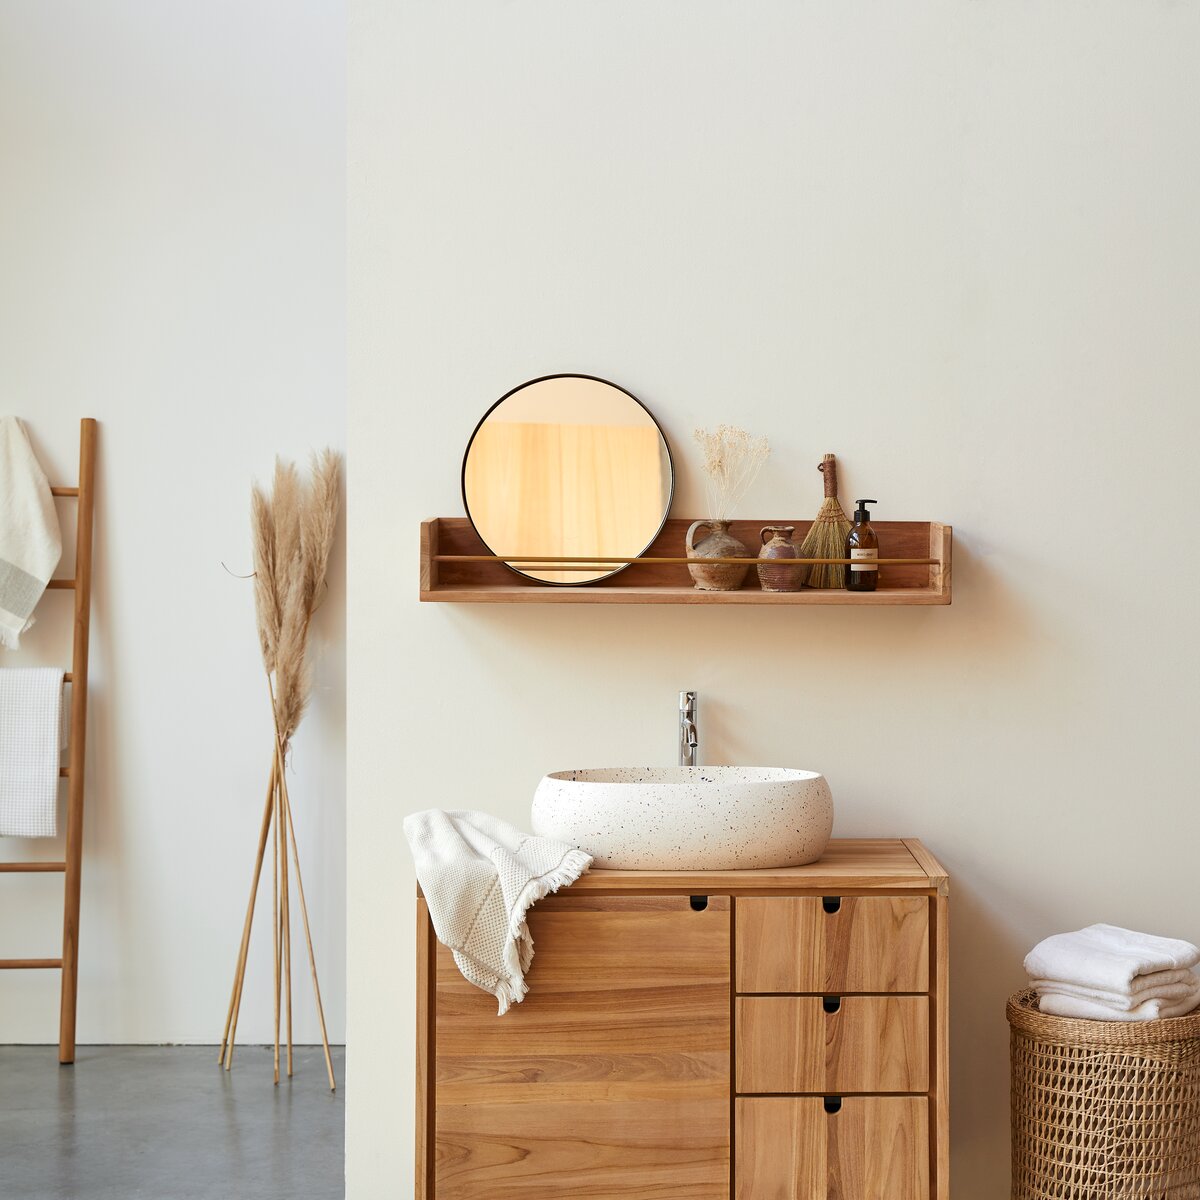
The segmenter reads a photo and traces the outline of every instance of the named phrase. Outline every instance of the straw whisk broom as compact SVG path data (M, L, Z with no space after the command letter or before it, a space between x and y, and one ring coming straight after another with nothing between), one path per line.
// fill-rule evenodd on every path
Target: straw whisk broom
M845 538L853 526L839 503L836 459L834 453L826 453L817 469L823 474L825 499L800 548L799 558L845 558ZM845 588L845 566L841 564L814 564L809 569L808 586L816 588Z
M256 619L274 723L269 779L250 893L219 1059L227 1071L231 1068L251 931L268 838L272 846L273 945L274 957L274 1078L279 1083L281 1015L286 1025L286 1071L290 1077L293 1067L291 965L290 873L294 870L330 1089L336 1089L296 842L286 775L287 751L311 694L311 670L306 655L310 618L319 604L337 521L340 471L337 456L328 450L313 456L311 481L303 481L294 466L277 460L272 495L257 486L252 490L252 520Z

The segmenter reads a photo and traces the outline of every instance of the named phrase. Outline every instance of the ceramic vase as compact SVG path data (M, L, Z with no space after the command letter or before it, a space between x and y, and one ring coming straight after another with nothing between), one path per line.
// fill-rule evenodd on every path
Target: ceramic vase
M698 520L690 526L685 537L686 556L694 561L687 565L696 589L710 591L730 591L740 589L748 570L748 564L704 564L704 558L748 557L749 553L745 545L729 533L730 522L725 520ZM708 535L698 542L694 540L700 529L709 529Z
M761 529L760 534L762 545L758 555L760 562L757 568L761 589L765 592L798 592L803 584L806 573L805 566L784 566L785 560L799 558L798 548L792 540L794 526L766 526Z

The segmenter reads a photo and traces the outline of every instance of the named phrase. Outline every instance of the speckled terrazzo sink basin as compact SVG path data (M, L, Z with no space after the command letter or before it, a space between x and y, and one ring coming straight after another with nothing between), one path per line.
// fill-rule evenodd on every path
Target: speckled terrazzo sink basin
M592 853L597 868L648 870L749 869L801 865L818 860L824 852L832 830L833 808L830 790L822 774L795 769L729 766L606 768L555 772L542 778L532 804L532 826L535 834L564 841Z

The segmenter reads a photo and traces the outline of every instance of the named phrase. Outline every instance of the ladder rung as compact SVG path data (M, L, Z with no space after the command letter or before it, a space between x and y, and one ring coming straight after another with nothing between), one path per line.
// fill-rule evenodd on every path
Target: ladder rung
M73 579L52 579L47 583L47 588L53 590L74 590L77 582Z
M0 969L43 969L62 968L62 958L54 958L52 959L0 959Z
M29 861L27 862L10 862L0 863L0 873L31 873L66 872L66 862L44 861Z
M79 487L57 486L51 486L51 492L53 496L70 497L79 495Z
M60 767L59 772L59 778L68 778L70 775L70 767Z

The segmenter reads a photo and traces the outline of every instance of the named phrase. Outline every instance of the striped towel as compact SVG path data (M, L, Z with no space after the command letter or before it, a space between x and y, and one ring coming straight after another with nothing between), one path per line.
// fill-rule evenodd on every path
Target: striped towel
M57 802L62 732L63 670L55 668L29 668L25 669L0 669L0 836L53 837L57 832Z
M16 416L0 416L0 646L17 650L20 636L33 623L32 614L61 556L61 535L49 484L33 453L24 429Z

